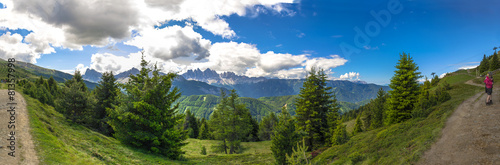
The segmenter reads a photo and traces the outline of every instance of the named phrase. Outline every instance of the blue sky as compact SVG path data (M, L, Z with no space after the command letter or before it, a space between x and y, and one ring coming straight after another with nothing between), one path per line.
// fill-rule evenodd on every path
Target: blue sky
M45 0L0 0L0 45L0 58L15 58L49 68L71 72L77 68L81 70L91 68L101 72L107 71L122 72L139 65L140 51L144 47L146 59L159 65L165 70L182 73L189 69L202 69L210 68L220 72L231 71L241 75L277 78L303 78L310 67L325 68L331 79L360 80L377 84L388 84L401 52L409 53L418 65L423 75L429 75L433 72L440 74L477 65L484 54L489 55L493 53L493 47L500 47L500 2L484 0L471 1L463 0L381 0L373 1L349 0L304 0L300 1L286 0L225 1L221 0L208 1L184 0L161 1L157 0L131 1L106 0L98 2Z

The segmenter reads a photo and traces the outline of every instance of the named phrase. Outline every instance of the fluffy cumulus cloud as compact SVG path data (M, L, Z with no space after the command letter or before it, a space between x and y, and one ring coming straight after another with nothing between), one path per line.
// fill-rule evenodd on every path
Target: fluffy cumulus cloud
M139 52L135 53L133 53L127 56L128 57L114 55L112 54L106 53L102 54L98 53L92 55L90 68L95 70L99 72L105 72L112 71L115 73L120 73L128 70L134 67L139 68L141 59L141 56Z
M343 58L338 55L330 55L330 58L321 57L309 59L305 64L306 69L309 70L313 67L326 70L327 71L333 68L344 65L347 61L347 60Z
M48 47L48 48L43 45L37 44L31 45L27 43L23 42L23 38L20 34L8 32L0 36L0 58L6 59L9 58L15 58L18 60L32 63L36 63L36 59L40 58L41 54L46 54L54 52L54 48Z
M146 49L148 51L146 52L156 58L162 59L166 61L180 57L184 57L195 56L197 60L203 59L209 56L209 49L211 45L211 41L202 38L200 34L195 32L191 26L181 27L176 25L160 29L155 29L151 28L143 31L140 35L125 43L126 44Z
M350 73L346 73L340 76L339 79L344 80L359 80L360 74L356 72L348 72Z
M108 38L121 39L130 36L130 27L134 26L138 21L138 11L133 6L131 1L127 0L90 0L86 1L72 0L63 1L57 0L16 0L13 5L16 12L35 16L47 23L60 28L65 32L65 36L68 42L84 45L106 45Z

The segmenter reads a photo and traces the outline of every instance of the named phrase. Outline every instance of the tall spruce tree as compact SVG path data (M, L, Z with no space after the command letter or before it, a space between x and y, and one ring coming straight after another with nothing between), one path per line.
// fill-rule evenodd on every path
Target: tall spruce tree
M221 89L221 96L220 103L216 107L209 121L209 124L213 130L212 134L216 140L220 140L223 142L219 145L217 145L217 150L225 152L227 154L227 149L229 149L229 154L231 154L239 152L241 148L240 143L241 141L246 139L246 135L250 133L252 129L252 124L250 112L245 106L246 105L240 102L237 95L235 90L233 89L228 97L225 92Z
M271 138L271 150L276 161L276 165L284 165L288 164L286 160L286 155L291 155L296 142L298 142L299 138L298 134L295 131L295 121L292 117L288 111L286 106L283 106L281 113L278 117L279 122L273 130L274 134Z
M332 88L326 86L326 73L321 69L317 72L315 68L312 68L307 77L300 91L299 97L296 101L296 110L297 130L305 132L305 137L304 137L306 145L311 150L324 145L327 141L330 130L329 120L337 120L334 117L338 112L339 107L335 97L331 90Z
M261 121L259 125L259 129L258 134L260 140L270 140L274 132L274 128L278 122L278 119L274 113L272 113L269 115L264 117Z
M419 91L418 79L422 77L418 71L419 68L410 56L410 55L403 52L400 56L400 59L398 63L395 67L397 69L394 75L391 79L391 83L389 86L393 90L389 91L390 95L388 102L387 120L388 124L401 122L411 118L411 112L414 108L414 104L417 102L417 98Z
M377 93L377 97L374 101L374 105L372 108L372 112L373 114L370 127L372 129L378 128L382 126L383 124L384 114L384 110L387 97L386 97L387 95L385 91L384 91L381 87Z
M177 87L172 88L172 81L177 75L172 72L162 76L156 66L151 70L143 56L141 62L141 69L139 74L135 75L130 75L129 81L122 86L125 90L125 100L117 107L109 111L110 120L108 122L112 127L115 132L114 136L121 141L132 145L136 147L143 148L171 159L180 159L184 153L181 148L187 143L183 142L187 139L186 132L175 128L182 119L183 115L177 114L177 109L179 104L175 102L181 95ZM152 72L152 78L148 75Z
M95 107L94 113L95 117L94 118L96 121L94 127L102 133L106 135L111 136L113 132L113 130L109 124L107 123L109 119L107 109L111 109L119 104L118 99L120 93L120 89L112 72L106 72L101 75L101 80L93 91L93 93L97 100L96 109Z

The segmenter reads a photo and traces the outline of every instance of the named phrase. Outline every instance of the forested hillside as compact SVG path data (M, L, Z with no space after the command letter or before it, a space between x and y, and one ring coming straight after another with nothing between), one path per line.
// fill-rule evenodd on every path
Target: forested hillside
M298 95L291 95L287 96L262 97L257 99L246 97L240 98L242 103L244 103L250 111L252 116L256 118L259 122L262 117L269 115L271 113L280 113L282 106L287 105L289 112L292 116L295 115L295 99L298 98ZM179 103L179 113L183 113L189 109L196 117L208 119L219 101L219 96L211 95L193 95L191 96L181 96L177 102ZM363 102L359 103L339 102L340 108L340 112L344 113L357 108L363 104Z

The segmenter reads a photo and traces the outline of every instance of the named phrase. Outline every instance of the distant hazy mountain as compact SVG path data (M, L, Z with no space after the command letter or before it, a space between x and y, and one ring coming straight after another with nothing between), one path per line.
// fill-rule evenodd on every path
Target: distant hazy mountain
M255 83L247 84L223 85L222 87L229 89L236 89L239 95L243 97L250 97L255 98L275 96L295 95L299 94L300 90L303 85L304 79L268 79L263 81ZM386 91L390 90L389 86L383 86L372 84L357 83L349 81L339 80L327 81L327 86L332 87L338 101L351 102L353 103L375 98L377 94L377 91L381 88Z
M96 70L88 68L85 73L86 74L82 75L82 78L85 80L93 82L97 82L96 83L101 80L102 74L102 73L96 71Z
M255 77L239 76L232 72L226 72L219 74L215 71L208 68L204 72L199 69L193 70L189 70L185 73L181 75L188 80L194 80L208 83L209 84L218 84L227 85L242 84L255 83L260 82L266 80L266 78L262 77Z
M190 70L180 76L174 80L173 85L179 87L183 95L189 96L194 95L204 95L206 94L219 95L221 89L228 91L228 89L236 89L237 93L242 97L247 97L254 98L280 96L294 95L298 95L305 79L269 79L262 77L255 77L239 76L232 72L217 73L216 71L209 69L202 71L199 69L194 70ZM375 98L379 89L382 88L386 91L391 89L387 86L382 86L373 84L369 84L363 81L356 81L334 80L327 82L327 86L332 87L338 101L349 102L354 103ZM115 76L118 82L123 83L127 82L131 74L136 74L140 73L139 69L134 68L116 75ZM100 73L89 69L83 77L87 80L97 82L100 78Z

